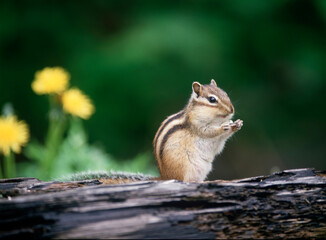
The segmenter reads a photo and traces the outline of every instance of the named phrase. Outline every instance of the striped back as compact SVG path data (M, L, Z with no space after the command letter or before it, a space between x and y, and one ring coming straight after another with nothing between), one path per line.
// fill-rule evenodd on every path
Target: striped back
M162 167L162 163L163 151L166 143L169 137L175 132L184 128L185 126L186 118L185 114L185 110L183 110L179 112L170 116L166 119L163 121L158 130L153 141L154 153L156 160L158 166L161 173Z

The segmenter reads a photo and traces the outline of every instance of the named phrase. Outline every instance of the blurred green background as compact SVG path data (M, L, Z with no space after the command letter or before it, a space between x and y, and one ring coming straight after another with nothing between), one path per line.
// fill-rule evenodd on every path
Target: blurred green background
M212 77L229 95L236 109L235 119L240 118L244 121L244 127L228 142L224 151L214 162L214 169L208 179L229 179L268 174L272 171L292 168L311 167L325 170L326 126L325 108L326 82L326 0L275 0L271 1L253 0L206 0L110 1L104 0L82 1L29 1L1 0L0 5L0 108L7 102L12 103L18 116L29 124L33 141L43 142L47 127L48 102L46 96L38 96L30 89L35 72L47 66L62 66L72 75L71 85L80 87L93 101L97 112L88 120L83 122L88 138L81 138L101 151L100 155L95 153L91 157L105 159L104 153L117 161L116 169L124 169L125 164L132 166L133 160L142 159L155 172L154 160L151 143L157 129L165 117L180 110L186 104L191 92L192 81L208 83ZM18 175L37 175L38 168L23 172L32 165L32 160L20 154L17 158L21 170ZM77 150L72 161L77 161L85 155ZM62 151L60 160L63 167L68 155ZM91 164L86 158L84 166L75 170L88 169ZM67 152L73 148L65 146ZM146 169L135 167L135 171Z

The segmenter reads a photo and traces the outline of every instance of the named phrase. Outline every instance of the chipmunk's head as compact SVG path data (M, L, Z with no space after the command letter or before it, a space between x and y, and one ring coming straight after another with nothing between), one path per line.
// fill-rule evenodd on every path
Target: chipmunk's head
M203 85L198 82L194 82L192 85L192 89L193 91L191 96L190 103L192 108L192 112L195 113L194 117L198 120L203 122L203 124L220 124L229 120L233 117L234 113L234 108L227 94L222 89L217 86L216 82L212 79L210 84Z

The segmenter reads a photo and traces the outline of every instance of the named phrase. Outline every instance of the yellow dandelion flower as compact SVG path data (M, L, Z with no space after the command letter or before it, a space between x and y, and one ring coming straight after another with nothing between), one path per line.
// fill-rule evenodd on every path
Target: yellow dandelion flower
M62 98L62 102L64 111L73 115L75 115L84 119L88 119L94 112L95 108L88 96L84 95L80 90L76 88L73 88L63 93Z
M8 117L0 117L0 153L3 152L7 157L10 153L10 150L14 151L15 153L19 153L21 150L21 146L24 146L27 142L29 138L29 132L27 124L23 121L18 121L16 117L14 116L10 116Z
M70 79L70 75L67 71L60 67L56 67L50 68L51 67L47 67L42 70L36 72L34 81L32 83L32 88L35 93L40 94L62 93L67 87Z

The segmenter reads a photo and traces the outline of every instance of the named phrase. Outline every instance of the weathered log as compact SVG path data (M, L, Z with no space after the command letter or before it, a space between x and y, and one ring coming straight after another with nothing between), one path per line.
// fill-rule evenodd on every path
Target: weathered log
M105 185L97 180L61 183L57 182L42 182L36 179L28 178L9 179L0 181L0 192L3 196L0 200L0 238L38 239L45 238L224 238L326 238L326 172L318 171L311 169L297 169L285 171L271 175L231 181L214 181L202 183L185 183L172 180L168 181L154 181L138 182L115 185Z

